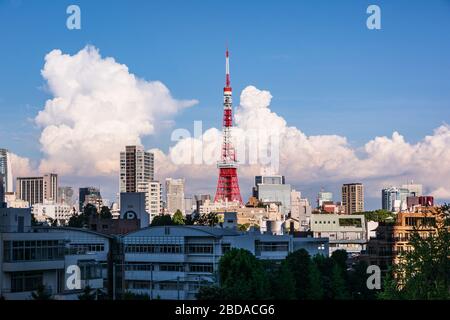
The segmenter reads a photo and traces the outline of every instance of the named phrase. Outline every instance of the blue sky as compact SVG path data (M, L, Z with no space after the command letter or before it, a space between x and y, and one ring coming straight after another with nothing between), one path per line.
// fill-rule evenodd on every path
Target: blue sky
M183 1L96 1L0 0L0 146L9 148L16 153L34 159L40 159L39 131L32 120L50 97L40 74L46 54L56 48L73 55L87 44L95 45L103 56L112 56L119 62L127 65L132 73L147 80L159 80L168 86L175 98L198 99L201 103L177 115L176 126L191 128L193 120L203 120L205 127L219 126L220 121L221 99L224 67L223 52L227 42L231 51L232 82L236 98L243 88L251 84L270 91L273 96L271 109L308 135L335 134L345 136L356 148L376 136L390 135L397 130L410 142L416 142L450 119L450 1L361 1L203 1L199 0ZM369 4L378 4L382 10L382 30L372 32L366 28L366 9ZM82 29L70 31L65 26L67 17L66 8L71 4L80 5L82 13ZM169 148L170 129L144 139L145 147Z

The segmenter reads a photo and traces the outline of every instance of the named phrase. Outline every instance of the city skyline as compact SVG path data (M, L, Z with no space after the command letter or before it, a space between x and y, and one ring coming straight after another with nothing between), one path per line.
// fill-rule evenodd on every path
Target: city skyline
M149 18L131 24L130 18L136 11L121 13L129 24L111 25L112 30L106 32L97 18L100 13L99 6L80 0L83 22L81 30L66 30L66 3L54 5L4 1L1 6L3 30L14 29L19 42L5 35L5 43L11 47L0 63L4 88L0 94L0 146L11 150L15 177L55 172L61 177L60 184L77 187L89 185L101 186L106 198L113 199L118 191L119 151L129 144L143 143L146 150L155 150L156 179L163 181L167 177L186 178L186 194L214 193L217 174L215 164L186 166L169 163L171 152L181 158L191 146L187 141L171 141L170 136L175 129L184 128L193 133L194 120L201 120L204 136L218 138L221 125L221 89L223 85L223 51L227 42L233 55L232 63L237 129L263 129L266 123L274 123L282 133L289 132L295 141L290 141L287 134L281 136L286 147L281 147L279 174L284 175L292 186L313 201L322 186L338 195L342 183L361 182L366 186L366 208L380 208L380 191L383 187L408 183L413 180L426 186L425 193L432 195L440 202L450 198L449 156L450 130L445 122L450 99L447 81L450 77L448 55L450 47L443 39L449 23L445 13L448 3L442 2L427 6L399 1L395 5L384 1L379 4L383 11L383 29L372 32L365 27L365 4L349 3L336 5L328 1L322 8L288 2L283 9L266 3L257 7L234 3L236 15L230 30L211 20L224 18L214 4L209 4L213 17L192 24L185 31L199 30L205 22L211 26L210 31L199 32L208 48L196 36L189 45L178 33L187 20L183 19L172 28L155 16L157 12L176 20L185 10L195 18L197 5L188 6L176 1L177 9L169 11L165 4L144 5ZM29 42L32 50L26 50L27 63L19 64L13 49L21 49L29 38L27 27L45 15L48 19L29 34L47 33L39 43ZM257 168L242 166L239 175L244 202L251 193L253 176L260 174ZM134 114L129 112L133 102L126 99L105 107L95 97L110 93L114 99L131 93L139 102ZM281 22L272 32L258 22L254 28L247 25L265 16ZM146 44L141 34L133 42L120 36L134 30L148 31L152 40ZM250 38L256 27L268 38L263 44ZM296 11L303 19L282 19L287 8ZM119 15L120 4L110 4L110 15ZM74 81L85 91L78 91L62 84ZM105 84L105 80L112 71L121 79ZM97 141L88 142L85 128L89 128ZM110 43L104 37L117 34L120 40ZM421 17L421 13L435 16L433 23ZM124 92L117 89L122 79L127 84ZM159 31L149 31L154 23L160 23ZM250 12L248 22L237 19ZM161 34L173 37L169 45ZM322 19L327 10L336 14ZM87 98L85 107L76 100ZM163 48L157 46L165 42L170 54ZM89 64L96 66L95 73L87 68ZM91 150L94 143L104 148ZM74 76L74 70L80 70L81 77ZM251 122L256 117L263 123ZM407 23L415 17L416 24ZM380 114L379 121L371 121Z

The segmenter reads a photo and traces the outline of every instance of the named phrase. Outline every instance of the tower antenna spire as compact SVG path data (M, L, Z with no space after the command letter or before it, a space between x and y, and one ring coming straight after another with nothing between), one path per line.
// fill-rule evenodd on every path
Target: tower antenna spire
M231 88L230 74L229 59L229 53L228 46L227 44L226 53L226 88Z
M237 170L238 164L235 149L232 142L231 131L233 126L232 107L232 91L230 78L229 59L229 51L227 46L225 55L226 57L226 81L223 93L223 119L222 128L223 136L221 156L220 160L217 165L219 170L219 176L215 198L215 202L220 201L227 203L228 202L237 202L242 205L242 200L238 180Z

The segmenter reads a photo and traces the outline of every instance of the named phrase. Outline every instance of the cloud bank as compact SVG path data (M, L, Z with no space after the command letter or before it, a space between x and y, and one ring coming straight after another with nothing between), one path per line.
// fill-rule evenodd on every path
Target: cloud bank
M102 58L96 48L88 46L74 55L63 54L60 50L52 50L45 58L45 63L42 74L54 99L47 101L43 110L39 112L35 120L42 129L40 140L44 157L40 164L40 172L55 171L63 175L107 175L116 173L118 169L119 152L128 144L139 144L143 136L154 133L157 122L177 113L184 108L194 105L196 100L182 101L174 99L165 85L158 81L149 82L138 78L128 70L127 66L116 62L113 58Z
M270 110L271 96L270 92L258 89L253 86L249 86L242 91L239 106L236 111L234 136L236 145L246 145L245 151L238 156L240 160L245 159L239 171L240 177L250 181L267 166L260 163L251 164L249 153L268 154L270 141L267 137L275 136L279 149L279 173L286 175L291 182L304 184L315 183L351 182L358 181L366 183L368 196L379 197L381 187L402 184L412 179L425 185L430 193L440 199L450 199L450 126L442 125L431 134L416 144L408 143L400 133L394 132L391 137L377 137L365 144L360 152L350 145L345 137L334 135L326 135L308 136L296 127L288 126L286 120ZM159 163L169 163L176 158L180 165L163 166L159 176L182 175L189 180L199 181L216 180L217 170L211 159L218 159L220 148L221 134L219 130L213 128L206 130L202 138L187 138L180 141L169 150L168 154L158 151L156 157ZM192 165L194 156L202 152L207 155L203 165ZM259 136L257 140L252 140L255 134Z

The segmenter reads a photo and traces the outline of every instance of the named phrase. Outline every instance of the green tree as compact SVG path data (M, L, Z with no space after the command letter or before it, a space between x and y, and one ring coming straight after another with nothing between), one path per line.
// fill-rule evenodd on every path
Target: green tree
M182 212L179 210L177 210L173 216L172 219L173 224L176 225L184 225L185 223L185 221Z
M52 295L51 293L45 285L39 285L36 290L37 291L32 292L32 294L31 295L33 300L52 300Z
M215 212L211 212L209 213L200 215L197 220L197 224L206 226L210 226L213 227L219 223L219 217L217 213Z
M147 294L141 294L133 293L129 291L125 291L122 297L123 300L151 300L149 295Z
M296 299L296 291L295 280L293 275L285 260L275 270L271 270L269 274L269 281L270 285L271 299L280 300L291 300Z
M332 274L333 268L335 264L334 260L329 257L326 257L322 255L315 255L312 260L318 269L320 273L322 281L323 293L324 294L323 299L333 299L332 282Z
M112 219L112 214L110 208L107 206L102 206L100 212L100 218L105 219Z
M239 224L238 226L238 230L243 231L247 231L249 229L250 225L249 223L244 223L246 224Z
M371 300L375 299L377 292L376 290L372 290L368 289L367 284L368 275L367 272L368 264L364 261L358 261L348 273L348 280L349 294L351 299L356 300Z
M349 296L344 276L344 272L338 264L334 264L334 265L332 269L331 282L332 298L336 300L342 300L347 299L350 297Z
M242 249L231 249L220 259L219 266L219 275L221 288L223 291L224 299L252 300L257 299L266 299L269 295L268 291L269 287L267 276L260 262L253 254L246 250Z
M201 286L196 296L197 300L209 300L207 301L215 300L219 300L223 299L224 294L222 289L218 286Z
M295 294L298 299L308 299L309 292L311 283L310 280L310 269L311 259L309 253L304 249L300 249L289 254L286 259L286 266L290 271L294 280L295 286Z
M413 249L401 255L397 264L392 267L392 276L385 281L384 291L379 296L383 299L396 298L428 300L443 299L450 299L450 247L449 216L450 206L446 204L437 209L431 208L430 211L436 219L433 225L435 229L435 233L430 233L430 220L425 211L422 225L414 228L414 232L410 233L409 244ZM433 209L438 211L433 213Z
M169 216L171 215L158 215L160 216L156 216L152 219L151 226L166 226L173 225L173 222L171 217Z
M84 207L83 212L83 214L88 217L92 216L96 216L98 212L97 209L98 208L94 205L89 203Z
M90 286L86 286L84 289L82 294L78 295L78 299L80 300L87 301L96 300L96 295L95 290L93 290Z
M319 300L323 299L324 295L324 291L322 283L322 276L315 262L311 261L311 262L308 267L308 284L306 294L306 299L311 300Z
M363 214L365 217L366 221L383 222L390 221L388 220L394 221L395 219L395 214L389 211L383 209L372 211L370 211L360 212L355 214Z
M346 251L341 249L342 250L337 250L332 253L331 258L340 269L344 272L347 270L347 263L348 255Z

